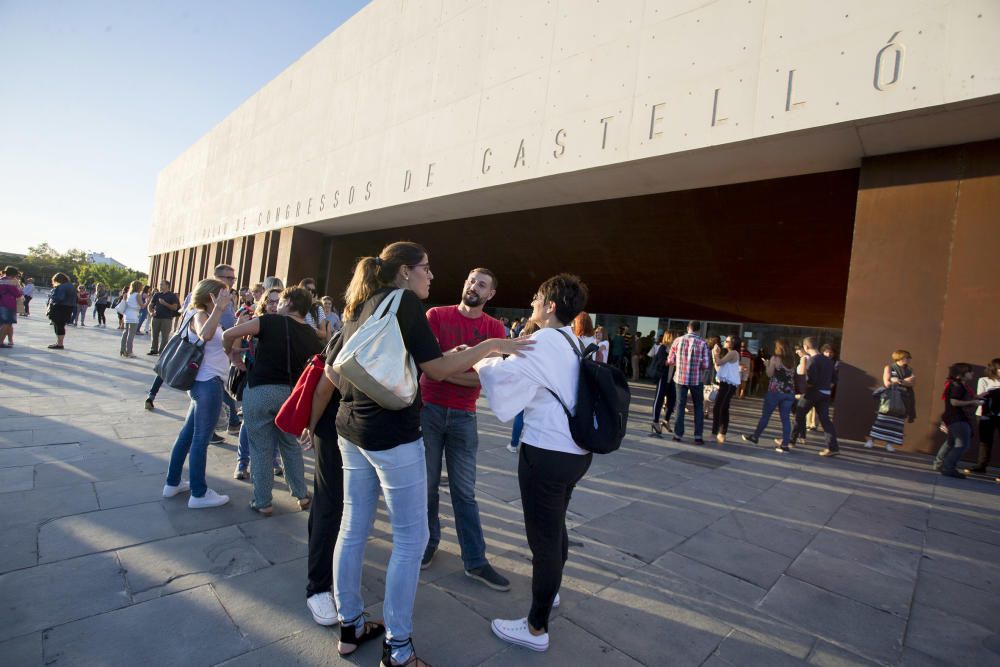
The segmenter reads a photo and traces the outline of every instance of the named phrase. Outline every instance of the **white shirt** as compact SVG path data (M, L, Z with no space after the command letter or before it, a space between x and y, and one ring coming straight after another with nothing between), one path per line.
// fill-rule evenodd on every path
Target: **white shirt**
M985 393L994 389L1000 388L1000 380L998 380L985 376L980 378L979 379L977 385L977 395ZM977 416L982 416L982 406L979 406L976 411Z
M738 358L737 360L719 365L717 373L717 377L720 382L725 382L732 385L741 385L740 364Z
M603 340L598 343L599 348L600 348L599 352L594 355L595 360L598 360L603 363L607 363L609 358L609 341Z
M305 323L309 325L316 330L320 329L323 323L327 321L325 311L321 305L317 309L318 318L314 318L311 312L307 313L304 319Z
M574 442L570 433L568 419L559 402L546 388L555 392L570 411L574 411L579 378L580 359L562 335L553 329L541 329L529 337L536 342L531 349L505 359L497 357L485 359L475 365L484 392L492 410L501 421L511 421L519 412L524 411L524 427L521 441L538 448L580 455L589 453ZM563 327L563 331L576 341L570 327Z
M33 283L25 283L22 289L23 295L27 297L32 297L35 287Z
M139 303L139 293L133 292L126 297L126 308L123 316L126 323L138 323L140 313L141 309Z
M223 330L220 324L216 329L214 337L204 344L204 357L195 380L201 382L217 377L225 382L228 378L230 362L223 348ZM182 320L179 330L182 330L197 311L189 310ZM197 341L198 337L194 324L187 333L188 340L193 343Z
M583 349L585 349L592 344L596 344L596 337L592 336L582 336L578 338L582 345Z

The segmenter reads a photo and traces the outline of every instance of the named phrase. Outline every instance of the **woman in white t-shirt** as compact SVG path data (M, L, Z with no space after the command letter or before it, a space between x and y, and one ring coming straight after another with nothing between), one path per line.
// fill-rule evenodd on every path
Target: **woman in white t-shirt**
M730 335L725 340L722 346L715 346L712 350L712 356L719 386L717 397L713 409L712 432L718 443L724 443L729 424L729 413L731 400L738 390L741 382L739 342L736 336Z
M969 472L985 473L990 463L994 436L1000 429L1000 417L990 413L995 410L997 399L991 397L977 409L976 413L979 418L979 438L980 442L976 466L970 469ZM986 368L986 375L978 379L976 394L977 398L987 399L990 392L1000 389L1000 358L993 358Z
M173 445L166 482L162 494L167 499L185 491L191 490L188 507L194 509L214 507L227 504L229 496L219 494L207 487L205 471L208 445L221 411L225 380L228 376L230 362L223 348L223 338L220 320L233 300L228 289L220 280L206 279L196 285L192 294L190 305L181 322L178 331L184 332L190 341L204 340L204 357L192 387L189 391L191 402L185 421ZM185 459L189 462L189 482L180 480Z
M609 343L605 327L599 325L595 330L595 340L598 346L598 350L594 356L595 361L602 363L608 363L610 342Z
M135 280L130 285L128 293L121 302L125 304L123 316L124 326L120 344L120 355L125 358L134 358L133 349L134 338L139 325L140 313L148 306L148 300L143 294L143 285L141 281Z
M575 408L580 362L574 347L577 342L569 325L586 304L588 289L576 276L560 274L543 282L532 302L532 320L541 328L531 336L535 346L517 356L485 359L475 366L490 406L499 419L507 422L524 410L524 426L519 456L518 474L525 525L532 556L532 605L527 617L513 620L495 619L491 624L494 634L506 641L540 651L548 649L548 621L552 608L559 605L558 592L568 552L568 540L565 519L572 492L591 464L592 454L576 445L571 435L567 418L560 401L571 411Z

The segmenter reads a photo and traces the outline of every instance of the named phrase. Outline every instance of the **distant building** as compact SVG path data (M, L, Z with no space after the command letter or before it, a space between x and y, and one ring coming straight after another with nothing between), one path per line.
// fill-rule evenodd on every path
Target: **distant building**
M110 265L128 269L129 268L124 264L114 259L103 254L104 253L90 252L92 253L87 253L86 258L89 263L101 265Z

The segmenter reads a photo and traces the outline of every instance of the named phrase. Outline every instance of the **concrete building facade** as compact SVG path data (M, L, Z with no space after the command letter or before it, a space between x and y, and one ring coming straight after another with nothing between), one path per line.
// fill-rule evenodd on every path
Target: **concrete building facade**
M492 266L504 284L494 304L522 308L539 280L558 270L575 271L592 286L591 311L842 328L843 381L837 420L847 436L862 437L871 419L870 389L893 348L911 349L919 378L919 424L907 431L907 447L933 448L943 369L959 358L980 364L1000 351L988 347L1000 318L985 307L1000 234L1000 7L989 0L900 0L838 2L763 0L435 0L375 0L229 115L159 175L151 245L151 278L171 277L183 292L221 260L234 264L244 285L273 274L292 280L314 275L329 294L342 292L355 257L376 253L386 241L410 238L429 248L439 289L451 291L471 265Z

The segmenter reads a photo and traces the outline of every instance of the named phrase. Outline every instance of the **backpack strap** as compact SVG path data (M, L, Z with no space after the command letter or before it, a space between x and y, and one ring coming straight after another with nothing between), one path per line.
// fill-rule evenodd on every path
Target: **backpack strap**
M560 328L555 330L564 337L574 351L578 358L582 361L586 353L582 349L582 344L578 339L576 343L574 343L572 338ZM560 397L551 389L548 387L544 388L558 401L567 417L568 418L572 418L572 414Z

